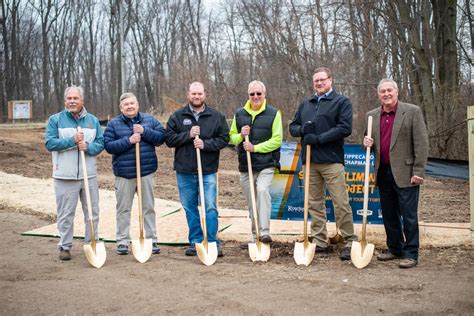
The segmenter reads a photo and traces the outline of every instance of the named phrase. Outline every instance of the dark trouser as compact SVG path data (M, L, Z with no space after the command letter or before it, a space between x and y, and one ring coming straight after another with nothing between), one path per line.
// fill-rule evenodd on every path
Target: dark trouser
M377 182L380 194L380 199L385 230L387 237L387 246L391 253L407 258L418 260L419 240L418 212L419 186L401 188L396 185L390 166L381 166L378 171L377 178Z

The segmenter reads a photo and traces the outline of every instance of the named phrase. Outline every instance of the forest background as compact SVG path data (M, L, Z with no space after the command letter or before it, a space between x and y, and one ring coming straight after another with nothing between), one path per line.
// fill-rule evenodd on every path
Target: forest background
M262 0L208 1L174 0L160 1L139 0L1 0L1 44L0 121L7 121L7 100L33 100L33 118L43 121L50 115L63 109L63 94L65 87L73 84L85 87L85 103L87 110L102 119L119 114L118 99L122 91L133 91L138 97L142 111L152 112L165 119L177 106L186 102L186 91L190 82L197 80L205 84L208 94L208 102L231 118L237 108L245 104L248 82L259 79L266 84L268 101L282 111L286 138L291 140L286 128L301 101L312 93L312 74L317 67L325 66L334 70L333 83L336 90L352 99L354 114L354 130L348 142L359 143L364 129L366 111L377 106L376 86L380 79L388 76L398 82L401 100L419 105L423 110L429 133L431 157L467 160L466 107L473 104L474 75L472 70L474 53L474 25L472 12L474 4L468 0L403 0L399 1L345 0L336 1L300 0Z

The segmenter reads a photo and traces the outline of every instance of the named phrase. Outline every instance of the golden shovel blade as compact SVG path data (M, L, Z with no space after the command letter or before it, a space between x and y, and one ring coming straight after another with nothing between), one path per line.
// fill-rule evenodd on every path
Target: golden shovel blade
M260 242L258 243L249 243L248 245L249 255L251 259L253 262L258 261L268 261L268 260L270 256L270 244Z
M370 262L373 256L374 250L374 244L367 243L366 241L357 242L353 241L352 243L351 250L351 260L354 265L355 266L360 269L366 267Z
M202 263L208 266L213 265L218 257L218 253L217 246L216 242L207 242L207 248L204 242L202 243L195 243L196 252L198 257Z
M305 248L305 243L303 242L295 242L294 253L294 258L295 262L299 265L303 265L308 266L312 261L314 257L316 248L316 244L311 243L307 243Z
M84 245L83 247L86 258L91 265L96 268L101 268L104 264L106 260L106 253L105 244L102 242L96 242L95 247L95 251L93 248L90 244Z
M132 240L132 252L136 260L141 263L145 263L151 257L152 251L152 241L151 239L139 238L140 239Z

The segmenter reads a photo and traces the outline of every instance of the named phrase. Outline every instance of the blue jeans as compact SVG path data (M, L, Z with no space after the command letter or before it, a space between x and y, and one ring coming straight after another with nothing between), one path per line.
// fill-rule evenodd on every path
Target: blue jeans
M198 207L199 199L199 182L198 175L177 172L176 175L180 198L180 201L185 211L189 230L188 238L190 243L201 243L203 240L203 233L201 228L199 211ZM206 215L207 237L209 242L216 242L218 246L221 243L217 240L218 222L218 213L216 205L216 173L203 175L204 197L205 197Z

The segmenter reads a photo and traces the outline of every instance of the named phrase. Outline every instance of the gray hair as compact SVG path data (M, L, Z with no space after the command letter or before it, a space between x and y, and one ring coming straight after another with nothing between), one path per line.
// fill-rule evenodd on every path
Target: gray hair
M81 98L83 99L84 97L84 91L82 87L80 86L70 85L72 86L67 87L64 92L64 99L66 99L66 98L71 91L76 90L78 91Z
M266 92L266 88L264 84L263 83L263 82L257 80L253 80L255 81L250 82L248 86L248 92L249 92L251 87L255 85L260 85L261 89L262 88L264 93Z
M130 92L126 92L121 95L119 99L119 103L121 104L123 100L128 98L132 97L136 99L138 98L134 95L134 94Z
M377 87L377 91L379 91L382 84L387 83L391 83L393 87L397 90L398 90L398 86L396 82L392 79L385 78L383 79L379 82Z

